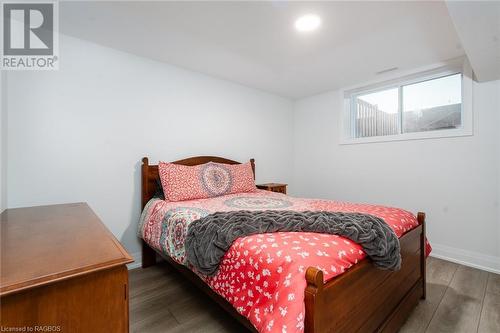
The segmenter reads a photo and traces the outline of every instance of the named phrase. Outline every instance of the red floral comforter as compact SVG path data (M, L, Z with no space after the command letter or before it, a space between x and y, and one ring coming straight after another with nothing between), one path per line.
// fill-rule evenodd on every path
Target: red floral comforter
M342 273L366 256L360 245L340 236L305 232L280 232L243 237L236 240L224 257L216 274L210 277L201 276L210 287L227 300L261 332L303 332L305 309L304 303L305 271L307 267L314 266L322 270L326 281ZM287 210L304 211L308 210L354 212L366 213L382 218L395 232L398 237L417 226L418 222L413 214L405 210L377 205L342 203L334 201L293 198L282 194L259 190L255 192L235 194L208 199L174 202L152 199L144 209L139 226L139 234L148 244L182 264L186 265L184 243L189 223L214 212L238 210ZM430 252L429 244L426 252Z

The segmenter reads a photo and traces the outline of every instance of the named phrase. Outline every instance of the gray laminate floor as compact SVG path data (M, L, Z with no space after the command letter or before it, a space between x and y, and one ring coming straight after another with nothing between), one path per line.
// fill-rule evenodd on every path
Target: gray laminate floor
M429 258L427 274L428 283L427 299L419 304L400 332L490 332L500 333L500 276L433 258ZM130 326L132 332L164 332L169 333L186 332L245 332L244 328L228 315L206 296L166 264L162 263L146 269L130 270Z

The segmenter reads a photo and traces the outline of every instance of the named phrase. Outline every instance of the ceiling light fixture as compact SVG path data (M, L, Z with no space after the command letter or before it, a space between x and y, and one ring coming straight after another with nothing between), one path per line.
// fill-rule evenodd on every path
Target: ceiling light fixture
M321 20L319 16L312 14L308 14L298 18L295 22L295 29L301 32L306 32L315 30L320 26L321 22Z

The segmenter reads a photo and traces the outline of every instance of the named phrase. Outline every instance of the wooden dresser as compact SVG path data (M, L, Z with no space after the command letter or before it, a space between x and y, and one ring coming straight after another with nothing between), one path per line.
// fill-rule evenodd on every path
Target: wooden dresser
M90 208L87 204L83 203L9 209L1 214L0 235L0 331L45 332L128 332L128 273L126 264L133 261L131 257Z

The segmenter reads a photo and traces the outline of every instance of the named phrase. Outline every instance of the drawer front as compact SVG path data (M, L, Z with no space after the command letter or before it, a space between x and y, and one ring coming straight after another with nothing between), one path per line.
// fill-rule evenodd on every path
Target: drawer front
M1 298L2 306L0 310L0 326L5 327L32 327L35 332L37 327L44 326L53 328L51 332L128 332L129 327L128 316L128 272L126 266L117 267L90 273L81 276L26 290L6 296Z

